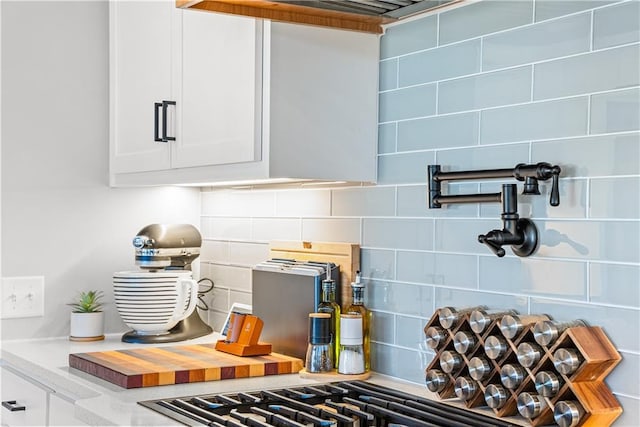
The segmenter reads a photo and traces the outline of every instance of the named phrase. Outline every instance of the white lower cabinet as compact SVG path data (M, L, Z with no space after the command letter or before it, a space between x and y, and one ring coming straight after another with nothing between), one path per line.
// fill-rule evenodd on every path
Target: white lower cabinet
M77 426L86 425L74 417L74 405L72 401L60 396L52 389L7 366L2 366L0 370L2 408L0 414L0 426Z
M0 423L4 426L42 426L47 425L48 395L48 391L3 366L1 370L1 377L2 383L1 390L2 410L0 418Z

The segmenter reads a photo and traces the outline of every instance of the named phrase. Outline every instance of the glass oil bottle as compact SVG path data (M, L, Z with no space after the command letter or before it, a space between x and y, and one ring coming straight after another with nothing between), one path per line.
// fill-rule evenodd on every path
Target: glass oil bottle
M370 330L372 313L364 306L364 284L361 279L361 271L356 272L355 282L351 282L352 292L352 302L345 312L347 314L354 314L362 316L362 330L365 365L365 370L370 371Z
M331 316L331 348L333 356L334 367L337 367L337 363L339 359L339 353L340 349L339 345L340 341L340 322L341 308L336 302L336 283L331 277L331 264L329 263L326 270L326 278L322 283L322 298L316 310L319 313L329 313Z

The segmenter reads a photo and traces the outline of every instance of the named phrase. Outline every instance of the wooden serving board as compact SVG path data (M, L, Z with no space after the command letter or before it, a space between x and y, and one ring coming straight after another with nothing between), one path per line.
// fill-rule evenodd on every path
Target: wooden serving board
M241 357L217 351L213 342L212 344L206 344L162 347L150 347L121 350L69 354L69 366L110 382L124 388L135 388L240 378L297 373L303 368L303 360L277 353L261 356Z
M340 266L341 305L344 310L352 303L352 293L351 284L355 279L356 271L360 270L360 248L358 244L346 243L294 241L272 241L269 245L269 254L270 258L277 258L294 259L298 261L313 261L332 262Z

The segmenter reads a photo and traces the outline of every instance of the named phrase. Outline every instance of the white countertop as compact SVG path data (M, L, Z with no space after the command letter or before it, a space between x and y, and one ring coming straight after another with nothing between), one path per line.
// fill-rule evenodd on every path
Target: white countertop
M7 341L2 342L2 361L62 395L75 401L75 417L90 425L140 425L151 426L176 425L171 420L137 404L138 401L200 394L258 390L305 384L328 382L328 380L303 379L297 374L281 375L142 388L126 389L69 367L68 360L69 353L76 353L145 347L149 344L128 344L120 341L121 334L107 335L105 341L89 342L73 342L65 338ZM433 398L432 394L423 386L373 373L370 381L416 394ZM193 340L176 343L159 344L156 346L171 346L214 342L221 337L215 333Z
M146 347L150 344L134 344L124 343L120 340L121 334L106 335L106 340L94 342L71 342L66 337L49 339L2 341L2 363L20 371L45 386L74 401L75 417L88 425L153 426L175 426L176 422L137 404L138 401L193 395L241 391L249 391L317 383L325 383L331 380L302 379L298 374L278 375L259 377L162 386L131 389L126 389L75 369L68 367L68 354L77 353ZM424 385L413 383L379 374L373 373L368 381L430 399L439 400L436 395L428 391ZM208 343L213 343L222 336L216 332L207 336L192 340L175 343L157 344L153 346L169 346ZM522 418L510 417L509 421L527 426ZM493 414L488 408L473 410L488 415ZM455 400L446 402L456 406L464 407L460 401Z

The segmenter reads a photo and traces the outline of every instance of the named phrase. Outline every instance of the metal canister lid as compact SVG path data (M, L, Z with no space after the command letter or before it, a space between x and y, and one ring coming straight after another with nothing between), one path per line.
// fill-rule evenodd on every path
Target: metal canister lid
M506 387L510 389L515 389L521 384L523 380L525 375L525 371L521 366L510 364L505 364L501 369L500 373L500 377L502 384Z
M584 409L578 402L572 401L558 401L554 407L554 418L557 424L561 427L573 427L579 424L584 414Z
M451 307L444 307L440 309L439 316L439 321L442 327L446 329L450 329L455 326L459 318L459 313L455 308Z
M577 350L569 348L558 348L553 355L553 361L555 369L562 374L568 375L576 371L581 364L582 358L580 354Z
M535 324L533 330L534 339L538 344L546 346L551 344L559 337L560 331L558 327L551 321L540 321Z
M430 348L435 349L439 347L441 343L445 341L447 334L443 328L435 326L429 326L425 331L426 343Z
M499 358L506 353L507 349L507 342L503 338L493 335L491 335L485 340L484 349L487 356L491 359L495 360Z
M517 357L518 361L522 366L527 367L533 367L540 359L542 355L542 349L538 345L531 343L525 342L518 345L517 352Z
M501 318L500 324L500 329L503 335L508 339L512 339L516 337L522 330L524 326L519 316L515 315L506 315Z
M462 362L462 358L459 354L447 350L442 352L440 358L440 365L442 370L446 373L451 373L460 367Z
M462 400L467 400L471 399L478 389L477 383L473 379L463 376L461 376L455 379L454 389L456 396Z
M479 357L473 357L469 362L468 367L469 375L475 380L480 381L486 378L490 374L491 370L491 365L485 358Z
M517 407L519 412L523 417L531 419L539 416L542 411L547 407L547 403L543 398L538 395L532 393L524 392L518 395L517 402Z
M507 392L503 386L496 384L491 384L487 386L484 394L486 405L493 409L497 409L502 408L505 404L507 400Z
M469 323L472 331L478 333L482 333L485 329L491 322L491 318L489 314L484 310L475 310L470 314Z
M431 369L426 372L425 382L428 390L435 393L442 391L446 386L448 382L448 377L444 373L439 370Z
M535 379L535 386L536 390L541 396L550 397L556 395L559 390L562 383L559 377L555 373L547 371L541 371L536 374Z
M454 341L454 346L455 350L459 353L464 354L474 347L476 340L475 336L471 333L466 331L458 331L454 336L453 343Z

